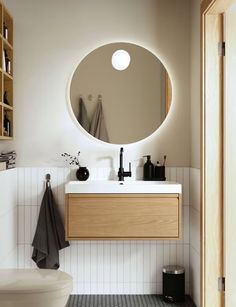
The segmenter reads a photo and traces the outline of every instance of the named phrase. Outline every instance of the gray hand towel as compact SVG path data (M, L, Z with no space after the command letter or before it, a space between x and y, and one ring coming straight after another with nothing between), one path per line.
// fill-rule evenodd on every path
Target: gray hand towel
M83 99L80 96L79 103L79 110L78 121L83 128L88 132L89 132L89 126L90 126L88 117L87 112Z
M101 101L99 101L96 108L95 112L93 116L90 128L90 134L99 139L106 142L109 142L108 132L107 131L104 116L102 108L102 104Z
M52 269L58 269L60 265L59 262L59 250L69 246L69 242L65 240L65 233L63 224L57 207L56 206L52 192L51 187L47 185L46 189L41 205L37 226L35 234L32 245L34 247L33 251L32 258L36 263L39 268Z

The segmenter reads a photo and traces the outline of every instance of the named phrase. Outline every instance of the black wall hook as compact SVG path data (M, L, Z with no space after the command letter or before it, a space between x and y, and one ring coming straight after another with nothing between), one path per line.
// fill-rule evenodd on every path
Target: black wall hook
M50 186L51 175L50 174L46 174L46 184L49 188Z

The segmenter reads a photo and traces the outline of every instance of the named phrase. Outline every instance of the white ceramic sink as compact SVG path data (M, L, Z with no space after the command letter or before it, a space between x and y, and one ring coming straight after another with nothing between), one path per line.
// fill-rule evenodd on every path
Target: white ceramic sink
M139 180L135 181L133 180L121 182L117 181L89 180L91 181L71 181L66 184L65 189L65 193L128 193L168 193L166 194L176 193L180 194L182 192L182 188L181 184L175 182L165 181L145 181Z

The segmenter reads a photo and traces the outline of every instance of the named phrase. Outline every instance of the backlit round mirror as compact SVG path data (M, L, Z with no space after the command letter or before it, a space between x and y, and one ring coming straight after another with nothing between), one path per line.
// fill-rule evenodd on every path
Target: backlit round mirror
M108 143L119 144L126 144L136 142L145 138L157 130L164 120L167 115L171 104L172 94L170 79L168 74L165 68L159 59L152 53L146 49L137 45L126 43L112 43L98 48L93 51L82 60L75 71L73 75L70 87L70 99L73 112L76 119L82 128L96 138Z

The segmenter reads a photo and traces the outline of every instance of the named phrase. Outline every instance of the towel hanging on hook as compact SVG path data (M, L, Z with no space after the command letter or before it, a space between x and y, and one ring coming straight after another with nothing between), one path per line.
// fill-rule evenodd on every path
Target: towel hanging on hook
M69 246L69 242L65 240L65 232L63 223L51 189L50 181L51 177L49 173L46 176L46 189L42 201L38 220L34 238L32 244L33 248L32 258L39 268L50 269L58 269L60 265L59 258L59 250Z
M92 119L89 132L90 132L91 135L105 142L109 142L109 138L105 122L102 106L102 94L98 95L98 102L94 113Z
M78 121L83 128L87 131L89 131L89 125L90 127L89 120L87 112L84 101L82 98L81 94L79 100L79 108Z

